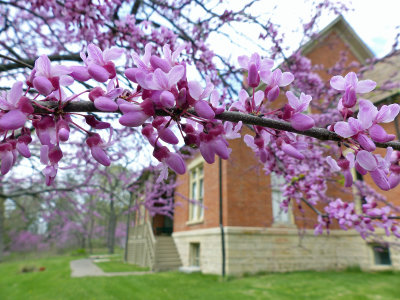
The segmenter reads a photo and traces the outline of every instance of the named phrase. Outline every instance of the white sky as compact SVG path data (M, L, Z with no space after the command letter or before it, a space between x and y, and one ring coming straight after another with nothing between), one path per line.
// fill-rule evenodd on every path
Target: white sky
M371 0L354 0L352 1L345 1L352 10L343 14L346 20L360 37L374 53L378 57L382 57L389 53L394 42L396 34L399 30L395 27L400 25L400 0L380 0L379 2ZM252 13L258 15L260 20L272 17L273 22L281 26L281 32L285 32L284 44L290 48L286 54L289 54L306 41L301 41L302 34L298 33L302 30L298 25L310 21L312 14L312 1L307 2L296 0L276 0L272 1L262 0L253 7ZM237 56L245 54L248 55L257 50L257 46L252 41L258 40L259 32L258 28L248 25L242 25L235 30L240 33L236 34L231 30L227 31L237 45L227 47L228 40L220 36L212 38L212 48L218 48L217 52L226 55L231 55L232 59L236 60ZM321 30L335 19L335 15L331 14L329 15L323 15L318 24L318 29ZM234 11L240 9L243 4L241 1L227 0L227 6ZM265 53L260 52L260 54L265 55Z

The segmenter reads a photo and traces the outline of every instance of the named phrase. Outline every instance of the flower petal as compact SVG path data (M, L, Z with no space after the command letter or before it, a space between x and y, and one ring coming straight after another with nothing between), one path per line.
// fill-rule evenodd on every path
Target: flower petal
M388 106L384 105L383 105L379 111L376 116L376 120L374 120L378 123L388 123L393 121L399 113L400 109L400 105L396 104L392 104Z
M19 110L15 109L10 111L3 115L0 119L0 128L4 130L15 130L24 126L26 119L26 115Z
M335 76L331 78L330 83L331 87L337 90L345 90L345 79L341 76Z
M100 48L93 44L89 44L87 48L88 55L88 59L92 62L96 64L101 66L105 64L104 60L103 59L103 54Z
M286 72L282 73L282 74L278 84L281 88L282 87L289 85L294 79L294 75L292 73L288 72Z
M391 189L391 186L387 177L385 173L380 169L376 169L376 170L370 172L371 177L378 187L385 191L387 191Z
M52 84L48 78L43 76L36 76L33 81L33 85L36 90L41 94L45 96L49 95L54 89L53 85Z
M192 98L196 100L199 100L201 95L203 91L203 89L200 84L199 82L195 81L189 81L188 83L189 93Z
M130 127L135 127L143 125L143 123L150 117L147 115L142 111L137 111L135 112L130 112L125 114L119 119L119 123L122 125Z
M250 60L248 56L242 55L244 56L239 56L238 59L239 64L241 68L246 69L248 68L249 60Z
M185 70L184 66L180 65L176 65L178 66L175 66L169 71L167 75L168 79L168 89L169 89L174 85L180 80L181 80L184 75L185 71Z
M258 107L264 99L264 92L260 90L261 91L257 91L254 96L255 104Z
M339 122L337 122L334 126L334 131L339 135L345 138L347 138L352 136L357 132L354 132L347 122L341 121Z
M377 163L375 158L373 154L365 150L362 150L357 153L356 158L357 161L362 168L368 171L372 171L376 169L377 167Z
M107 49L104 51L103 52L103 58L105 62L117 59L124 53L124 50L120 48L114 47L113 48Z
M1 158L1 174L4 175L8 173L13 165L13 161L14 161L13 155L11 151L4 151Z
M100 97L99 97L94 100L94 104L96 108L103 111L107 111L112 112L118 110L118 106L116 102L107 97L102 96Z
M293 92L289 91L286 92L286 96L288 99L289 104L295 111L301 104L301 103L298 97L295 96Z
M356 88L356 92L359 93L366 93L372 91L376 86L376 82L371 80L363 80L359 82L358 81Z
M212 109L207 101L203 100L198 100L194 105L195 110L198 115L203 118L208 119L214 119L215 115L215 113L213 109Z
M107 70L101 66L91 63L88 67L88 72L92 77L95 80L99 82L106 82L109 78L109 74Z
M14 83L7 96L7 101L15 108L22 95L23 91L23 82L19 81Z
M307 130L315 126L315 122L314 121L310 116L300 113L296 113L291 117L290 121L293 128L297 130L302 131Z
M186 167L184 162L182 158L179 154L171 152L169 154L164 160L167 165L178 174L182 175L183 174L186 172Z
M374 119L378 112L377 108L373 105L373 103L367 100L363 99L361 99L359 103L359 112L357 116L357 117L360 122L363 129L367 129L371 127Z
M90 148L92 156L96 161L105 166L109 166L111 163L110 159L106 153L101 147L97 146L94 146Z

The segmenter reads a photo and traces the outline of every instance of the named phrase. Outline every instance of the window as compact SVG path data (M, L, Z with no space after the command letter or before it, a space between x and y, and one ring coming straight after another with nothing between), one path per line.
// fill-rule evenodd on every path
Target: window
M377 244L371 246L374 254L374 261L375 265L392 265L392 264L390 256L389 247L385 245Z
M270 175L271 183L271 195L273 215L273 223L278 224L292 224L292 220L290 212L290 209L287 214L280 208L280 204L281 204L284 198L281 190L281 186L285 183L284 177L275 173L271 173Z
M190 262L190 266L195 266L199 267L200 265L200 243L190 243L190 257L189 255Z
M196 202L190 202L189 207L189 221L199 221L203 220L204 212L203 202L204 192L204 183L203 164L200 164L190 170L190 199Z

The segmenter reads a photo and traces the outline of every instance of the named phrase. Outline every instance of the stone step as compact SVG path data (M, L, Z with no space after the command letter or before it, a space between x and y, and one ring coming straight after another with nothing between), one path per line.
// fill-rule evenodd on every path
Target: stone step
M167 263L174 262L180 263L180 259L176 257L163 257L161 258L157 257L156 260L156 262L161 263L165 263L163 262Z

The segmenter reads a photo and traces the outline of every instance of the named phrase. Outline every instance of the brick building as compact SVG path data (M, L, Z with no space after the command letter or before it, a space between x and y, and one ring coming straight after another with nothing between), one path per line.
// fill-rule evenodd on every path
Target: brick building
M306 210L305 214L308 224L297 218L297 212L286 214L282 213L279 207L282 197L279 187L281 179L273 174L267 176L249 148L245 144L242 139L230 140L232 151L230 160L207 164L199 154L187 161L188 170L186 174L177 176L176 201L182 204L175 209L172 236L183 267L198 266L202 272L220 274L223 266L222 245L225 249L225 266L227 274L255 273L261 271L286 271L316 269L314 270L344 268L348 266L360 266L365 269L400 268L400 254L393 250L377 251L376 246L361 239L356 231L332 230L329 236L314 236L313 229L316 218L312 210ZM311 41L302 47L302 53L314 63L330 68L341 58L341 52L345 51L349 62L355 61L363 64L366 60L374 57L372 53L344 19L340 16L320 32L318 39ZM381 63L389 63L383 61L365 76L381 84L390 75L382 71ZM377 104L392 100L398 95L394 91L374 94L372 98ZM343 198L352 199L353 195L352 189L329 191ZM385 194L391 202L399 199L400 187ZM199 201L204 205L197 205L181 199L179 195ZM390 58L390 64L400 63L399 55ZM329 80L330 76L322 70L320 74L323 80ZM305 227L309 229L300 235L298 230ZM395 128L387 128L388 132L396 132ZM371 179L367 176L365 180L372 183Z

